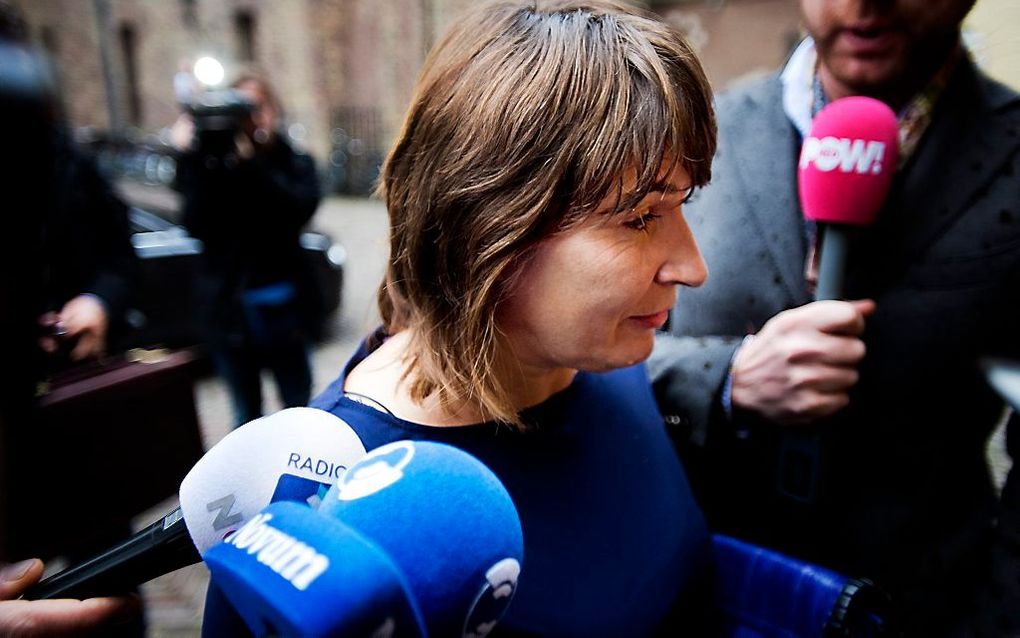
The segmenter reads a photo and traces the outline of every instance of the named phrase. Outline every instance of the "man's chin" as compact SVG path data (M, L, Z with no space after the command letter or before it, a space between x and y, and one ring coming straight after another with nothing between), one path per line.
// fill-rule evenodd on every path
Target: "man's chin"
M904 79L901 67L895 61L879 58L854 58L841 60L829 67L833 77L849 95L859 95L881 99L889 95L891 90L894 94Z
M841 59L839 74L846 79L847 83L862 85L884 85L895 80L896 76L901 75L903 66L895 57L883 56L856 55L858 56L847 56Z

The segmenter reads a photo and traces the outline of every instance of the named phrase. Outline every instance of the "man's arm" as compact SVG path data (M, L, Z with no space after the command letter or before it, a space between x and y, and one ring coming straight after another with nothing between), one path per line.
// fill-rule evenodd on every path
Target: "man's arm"
M114 192L112 186L100 173L93 160L82 156L79 160L82 168L77 173L80 185L69 185L74 188L82 188L86 193L84 201L86 221L94 230L90 233L95 239L95 244L91 249L95 256L96 269L81 293L94 295L101 299L106 311L108 322L116 322L123 318L131 302L131 298L138 279L138 263L131 241L127 206Z
M734 354L743 340L743 336L713 336L699 337L683 336L663 333L656 336L655 346L648 367L655 395L673 437L678 440L688 440L701 447L707 444L710 430L719 426L722 388L727 379Z
M138 270L137 259L131 242L127 207L115 193L92 159L84 154L67 138L60 136L57 141L61 148L53 189L58 193L53 216L48 221L49 231L64 236L75 245L74 252L81 260L60 270L58 285L65 301L61 307L38 318L39 325L52 328L52 335L43 337L39 343L46 352L56 351L58 341L69 340L75 342L70 354L73 361L97 355L105 351L108 329L124 321L137 280ZM59 246L55 250L65 250L67 246Z
M711 429L719 427L719 421L731 420L729 431L739 429L739 412L747 412L780 425L806 424L842 409L848 402L848 391L858 380L856 368L865 355L865 347L861 339L866 317L875 310L872 301L824 301L781 312L768 321L752 340L741 337L659 335L649 366L653 387L667 422L688 433L684 436L697 445L706 446Z

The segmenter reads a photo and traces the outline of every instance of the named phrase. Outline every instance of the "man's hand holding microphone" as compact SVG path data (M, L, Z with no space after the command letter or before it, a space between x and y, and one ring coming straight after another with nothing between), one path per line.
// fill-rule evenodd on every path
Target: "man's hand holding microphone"
M805 217L816 224L821 240L816 301L775 315L735 353L731 370L731 400L733 408L751 411L781 425L805 424L836 413L849 404L849 391L858 381L857 367L867 352L862 338L867 318L877 309L873 300L842 301L850 228L870 226L884 202L896 169L898 152L896 116L887 106L871 98L851 97L833 102L820 111L802 148L799 170L799 192Z
M849 403L849 391L858 379L857 367L867 351L862 339L866 318L875 311L875 303L870 300L851 301L822 300L779 313L767 322L757 334L746 342L735 355L732 368L732 404L734 408L755 412L773 422L785 425L805 424L837 412Z

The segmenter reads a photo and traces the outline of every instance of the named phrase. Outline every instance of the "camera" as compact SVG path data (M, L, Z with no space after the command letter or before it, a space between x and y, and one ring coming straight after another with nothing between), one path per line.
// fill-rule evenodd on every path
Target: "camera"
M2 157L0 161L0 176L3 186L5 213L9 210L23 210L24 214L4 215L8 223L18 223L16 227L5 227L12 237L42 237L42 218L33 207L50 201L50 179L57 161L56 138L62 130L59 118L59 99L50 64L43 54L19 44L0 41L0 119L4 124Z
M0 97L6 104L15 104L43 108L48 107L55 99L55 88L49 64L44 57L20 45L0 42Z
M44 56L23 46L0 41L0 112L10 130L4 133L9 150L16 148L11 142L24 144L26 149L37 145L40 140L46 139L55 126L58 97L50 65Z
M255 106L244 94L232 89L199 92L194 99L184 104L184 109L192 116L195 126L197 149L199 153L208 158L221 161L225 161L235 153L235 138L250 120Z

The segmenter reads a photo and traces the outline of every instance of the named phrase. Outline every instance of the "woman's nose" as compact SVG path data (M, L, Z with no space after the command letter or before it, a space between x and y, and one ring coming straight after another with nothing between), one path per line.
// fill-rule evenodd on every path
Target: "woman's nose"
M708 269L695 240L685 220L681 219L681 228L676 231L676 238L666 247L663 262L658 271L656 281L660 283L670 285L677 284L692 287L701 286L708 277Z

